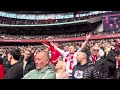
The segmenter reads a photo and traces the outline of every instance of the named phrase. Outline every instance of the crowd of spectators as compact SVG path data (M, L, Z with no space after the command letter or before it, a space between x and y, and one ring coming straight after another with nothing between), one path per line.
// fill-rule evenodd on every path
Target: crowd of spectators
M46 46L39 44L41 45L34 45L22 46L18 45L18 46L13 45L15 46L6 46L0 45L0 50L1 52L5 52L5 50L7 50L11 48L20 48L22 51L26 49L27 48L31 48L29 49L40 51L46 48L44 47ZM99 43L101 46L105 44L105 43L109 43L113 45L116 43L114 43L116 39L120 39L118 38L111 38L113 39L109 39L95 40L90 40L87 44L86 46L93 46L95 42L96 43ZM59 42L59 45L62 49L66 46L74 45L75 47L79 48L83 42L84 41L71 41L73 42L68 41L70 42Z
M114 38L95 40L90 40L91 35L104 35L111 34L120 33L119 29L118 31L103 32L83 33L68 34L68 35L64 34L51 36L45 35L36 36L16 35L10 35L2 34L0 35L0 39L36 39L57 38L66 38L79 37L86 36L86 37L85 41L79 41L81 40L69 42L51 42L41 41L41 43L37 45L20 45L6 46L1 44L0 47L0 79L120 79L120 37Z
M66 71L67 70L69 66L68 63L70 62L65 61L64 60L68 59L62 57L58 59L63 60L63 62L61 61L54 65L53 63L51 64L47 62L48 59L46 58L49 58L56 57L55 52L56 54L56 50L58 50L60 54L64 56L63 52L60 51L63 50L64 50L67 54L69 50L74 50L73 48L73 46L76 48L75 51L77 51L76 53L81 55L84 55L82 56L78 56L77 57L78 62L79 60L83 60L83 58L82 58L85 55L86 56L84 52L88 53L87 54L87 55L93 54L96 52L91 51L94 47L94 49L99 47L100 49L99 56L102 57L100 61L101 61L102 65L99 66L104 69L100 69L100 72L99 70L99 68L95 65L97 67L95 67L100 73L100 76L102 73L102 77L101 75L100 78L96 70L94 71L95 75L97 73L97 75L92 78L98 79L96 78L105 79L114 79L117 77L113 75L114 74L117 67L115 65L115 54L113 53L113 57L111 59L111 55L108 54L109 51L110 53L112 49L112 53L116 48L116 42L120 42L120 38L103 39L99 40L89 40L90 37L84 41L80 41L64 42L58 42L59 48L55 46L58 44L54 44L51 42L42 42L38 45L27 45L29 46L20 45L8 46L0 45L0 59L1 57L0 62L4 69L5 69L4 74L6 74L2 77L0 78L11 79L21 78L26 79L34 79L38 77L38 79L42 78L46 78L38 75L37 76L36 70L40 70L42 70L39 68L42 68L46 66L48 66L52 68L50 69L47 67L46 67L51 73L47 74L46 79L52 78L53 79L58 78L67 79L72 79L76 78L77 79L84 78L88 78L88 76L84 76L82 77L76 76L76 71L75 67L77 68L79 68L75 66L72 70L74 75L71 76L70 72ZM20 52L12 50L14 48L20 50L21 56L17 55L20 57L20 61L19 62L14 55L14 54L18 55L16 54ZM20 73L15 74L16 70L25 70L21 72L22 76L19 76ZM25 61L29 59L25 59L32 55L33 55L29 62L29 63ZM62 68L63 69L64 74L60 77L59 78L59 74L62 72ZM99 35L103 35L108 34L110 33L102 32L104 33L99 33ZM85 33L80 36L86 36L90 35L89 33ZM108 63L109 61L109 65L107 68L106 64L107 63L102 61L107 60ZM16 69L13 67L19 67L17 66L21 67L21 68L14 70L12 69ZM42 59L45 60L44 63L41 61L41 65L39 60L42 60ZM81 50L82 48L82 52L80 53L77 52L79 51L77 50ZM12 36L10 39L17 39ZM48 57L47 51L48 52L49 52L50 57ZM84 74L89 75L89 71ZM67 56L65 57L69 57L69 54L68 53ZM79 63L83 63L84 62L80 61ZM87 60L87 58L84 57L85 60ZM22 69L21 65L22 65L23 65L23 69ZM119 33L117 32L111 32L114 33ZM103 73L105 73L106 74L104 76ZM43 67L42 65L46 64ZM106 72L103 72L104 70L105 68L105 71ZM55 48L57 49L53 49L53 47ZM24 65L24 63L26 63L25 66ZM87 69L91 69L90 67ZM56 72L56 76L55 78L55 74ZM50 46L46 46L49 45L50 43ZM98 63L100 62L95 61ZM36 69L35 70L35 65L36 67ZM105 56L108 55L110 55L109 56ZM73 58L76 58L76 55L75 57ZM112 60L112 61L109 60L113 59ZM18 64L15 64L16 62ZM25 68L26 65L27 68ZM4 39L6 38L1 38ZM84 49L83 47L84 44ZM82 67L81 65L80 68ZM55 73L54 71L55 68ZM4 37L6 37L5 35ZM9 35L8 37L10 37ZM53 56L51 56L52 54ZM66 64L64 63L66 62ZM40 64L41 66L39 66ZM61 66L62 64L63 66ZM93 65L92 67L94 67ZM63 68L61 67L65 67ZM13 73L13 77L12 75ZM50 76L48 75L50 74ZM90 76L89 78L91 78ZM13 51L10 51L11 50ZM53 50L55 51L52 51ZM31 53L33 54L30 54ZM74 53L73 54L74 56ZM11 56L12 55L14 56ZM46 56L43 56L44 55ZM33 64L30 64L31 63ZM36 65L35 64L36 62ZM65 68L66 67L66 70ZM25 74L22 74L23 73ZM65 78L64 77L65 75Z
M39 40L49 38L70 38L75 37L84 36L87 34L83 33L76 33L74 34L63 34L49 35L10 35L4 34L0 34L0 39L35 39L33 40L38 39Z
M39 40L43 39L52 38L56 39L59 38L70 38L81 37L86 36L90 33L88 32L84 33L80 33L66 34L61 34L47 35L12 35L8 34L10 35L6 34L0 34L0 39L12 39L14 40L19 39L17 40L26 39ZM113 34L120 33L119 29L118 31L106 32L93 32L93 35L100 35Z
M31 52L35 55L45 50L46 50L47 47L44 45L35 45L21 46L17 45L19 46L2 46L1 44L0 49L0 54L3 59L6 55L7 56L8 51L13 48L20 49L21 53L21 55L24 55L25 54L25 50L27 49L31 50ZM115 38L113 39L109 39L95 40L89 40L89 43L88 41L85 47L87 49L91 48L96 44L97 46L98 44L101 49L106 47L110 45L108 44L110 44L111 49L115 49L115 46L116 40L119 40L119 38ZM67 49L65 48L66 46L70 47L71 45L75 46L76 50L78 50L84 42L85 41L75 41L71 42L59 42L59 48L61 48L63 50ZM5 68L7 67L3 65ZM67 78L68 80L68 75Z

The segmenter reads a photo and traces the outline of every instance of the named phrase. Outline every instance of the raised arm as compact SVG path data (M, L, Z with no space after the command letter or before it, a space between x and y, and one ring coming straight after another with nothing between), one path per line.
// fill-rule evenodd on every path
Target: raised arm
M62 57L65 57L65 53L64 50L62 50L56 46L53 42L50 42L50 46L51 45L59 52L64 56Z
M92 33L90 33L87 37L86 35L86 39L82 44L82 46L76 51L79 52L86 46L86 45L88 41L92 35Z
M43 42L43 40L41 43L49 48L50 46L51 45L47 42Z

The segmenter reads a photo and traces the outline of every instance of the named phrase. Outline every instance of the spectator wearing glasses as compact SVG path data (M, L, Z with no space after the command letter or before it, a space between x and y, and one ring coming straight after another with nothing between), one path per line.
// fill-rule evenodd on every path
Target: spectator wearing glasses
M100 56L100 52L98 51L100 51L100 47L96 45L95 45L91 48L90 52L91 50L91 55L89 57L89 61L93 63L95 66L95 68L98 72L99 70L100 76L100 78L103 79L107 79L108 78L108 74L109 70L108 72L108 67L106 58Z

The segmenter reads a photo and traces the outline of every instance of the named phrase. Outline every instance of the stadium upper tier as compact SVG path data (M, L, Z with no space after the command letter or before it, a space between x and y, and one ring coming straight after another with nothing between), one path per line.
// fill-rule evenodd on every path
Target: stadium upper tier
M5 12L0 12L0 24L4 24L2 25L0 26L8 25L6 24L11 25L38 25L45 24L49 26L51 24L55 24L59 25L64 24L70 24L75 23L84 22L88 19L92 18L102 15L104 15L102 14L108 11L92 11L94 12L90 12L85 14L74 13L76 14L72 13L68 13L64 14L66 13L58 14L52 14L32 15L19 14L7 13L5 15ZM70 22L72 23L69 23Z
M77 32L78 33L68 34L57 34L49 35L45 34L47 35L42 34L38 35L20 35L18 34L14 35L0 34L0 39L7 40L21 40L25 39L30 40L30 39L35 40L50 39L59 39L70 38L83 37L87 36L90 32L83 33ZM101 35L116 34L120 33L120 30L116 31L115 33L115 31L109 32L98 32L100 33L96 32L93 32L93 35L97 36L98 34L98 36Z
M64 13L73 12L71 11L7 11L7 12L20 14L51 14ZM77 12L84 13L88 13L92 11L75 11L75 13L79 13Z

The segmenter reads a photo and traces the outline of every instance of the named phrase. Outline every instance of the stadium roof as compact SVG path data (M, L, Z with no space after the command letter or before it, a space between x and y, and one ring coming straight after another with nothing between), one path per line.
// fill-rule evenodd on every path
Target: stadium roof
M8 12L21 14L45 14L58 13L62 13L75 12L79 12L77 11L6 11ZM87 13L91 11L78 11L82 13Z

